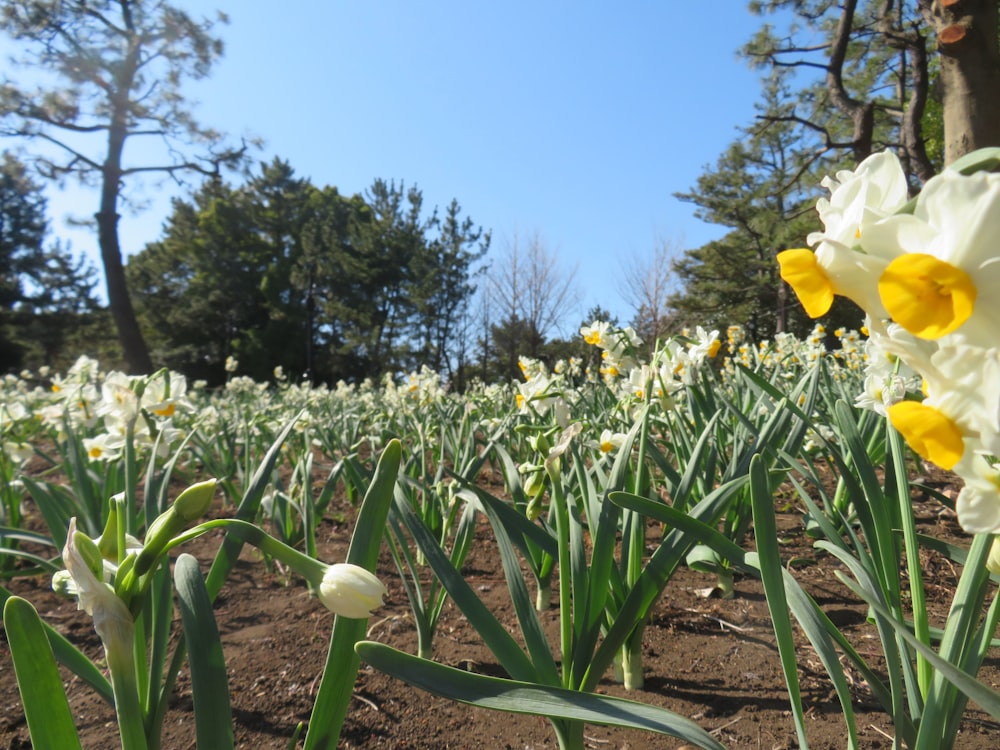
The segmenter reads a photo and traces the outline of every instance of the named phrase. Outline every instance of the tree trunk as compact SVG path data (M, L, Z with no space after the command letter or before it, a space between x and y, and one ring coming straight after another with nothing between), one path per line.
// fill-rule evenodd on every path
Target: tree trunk
M153 368L149 353L137 321L126 285L118 235L118 214L112 210L108 213L103 210L96 214L100 249L104 268L109 306L116 327L124 358L131 374L151 374Z
M852 150L855 161L860 163L872 153L875 119L874 103L870 101L863 102L851 97L843 80L843 70L851 37L856 9L857 0L847 0L843 7L831 48L830 58L827 67L826 84L832 103L842 112L851 118L853 123L852 142Z
M996 0L933 0L932 10L941 58L941 79L943 94L943 111L945 143L945 162L950 163L967 153L982 147L1000 146L1000 53L998 49L998 5Z
M131 374L151 374L153 370L151 358L137 321L127 288L119 239L117 203L121 187L123 149L128 130L128 110L129 92L137 64L137 49L133 46L123 64L115 92L111 96L112 111L108 137L108 153L102 168L100 209L96 215L98 226L98 237L105 277L110 310L116 326L124 357Z

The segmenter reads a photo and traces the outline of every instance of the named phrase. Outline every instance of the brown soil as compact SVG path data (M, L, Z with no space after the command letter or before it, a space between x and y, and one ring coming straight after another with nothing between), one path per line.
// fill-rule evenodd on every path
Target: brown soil
M734 599L707 598L698 591L712 585L710 578L684 570L670 582L646 631L644 643L645 690L629 693L606 679L599 691L666 707L701 724L728 748L774 750L798 747L761 584L749 578L737 579ZM229 670L237 748L286 748L298 722L308 721L329 638L333 616L309 596L302 582L267 568L247 550L217 601L216 611ZM555 737L545 719L499 713L446 701L411 688L362 664L340 746L346 748L556 748ZM877 638L865 620L866 608L855 601L833 575L834 563L813 551L797 513L781 514L782 557L796 560L795 575L864 654L879 653ZM820 663L807 644L798 648L799 675L808 712L808 736L811 748L837 750L846 746L846 732L836 697ZM446 664L490 674L503 672L459 611L448 604L434 642L434 659ZM11 581L10 589L33 602L43 618L99 659L102 651L88 617L48 591L48 579L22 578ZM489 528L484 523L463 572L490 609L516 630L516 624ZM369 622L369 638L413 653L417 636L396 571L386 554L378 571L391 590L387 602ZM109 748L119 746L113 712L67 674L71 702L85 748ZM6 642L0 643L0 748L30 748ZM862 749L891 748L892 727L861 680L855 680L855 702ZM163 748L195 748L190 682L185 671L165 723ZM678 748L679 740L634 731L587 726L587 744L593 748ZM1000 746L1000 724L971 705L957 748L983 750ZM930 610L939 622L946 614L955 578L948 563L928 556ZM921 531L952 540L963 538L952 521L929 502L919 504ZM344 558L350 526L328 524L322 531L321 558L334 563ZM187 547L207 568L219 539L206 538ZM992 688L1000 687L1000 663L995 656L989 659L979 677ZM558 613L554 607L542 617L554 636Z

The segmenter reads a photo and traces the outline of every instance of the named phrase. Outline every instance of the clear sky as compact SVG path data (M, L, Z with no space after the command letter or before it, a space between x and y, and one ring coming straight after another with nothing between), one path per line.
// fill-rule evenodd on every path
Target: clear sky
M618 291L625 258L652 252L658 237L691 248L723 234L721 228L702 224L673 193L690 189L703 169L737 136L736 127L750 123L759 90L757 77L735 54L763 21L750 15L743 0L635 0L631 2L548 0L426 0L331 1L191 0L182 4L200 16L222 9L231 21L219 29L227 50L208 80L187 87L201 122L233 135L263 138L257 160L286 159L299 175L349 194L364 191L378 177L420 187L428 209L458 199L465 214L492 232L494 257L516 236L539 235L567 269L577 268L578 306L567 319L572 326L596 303L627 319L632 315ZM144 185L148 205L139 215L122 218L122 241L127 255L159 237L171 196L184 193L172 184ZM65 215L93 215L97 192L68 191L49 194L53 236L71 237L74 249L97 257L95 237L67 229ZM126 148L126 162L139 163L142 153Z

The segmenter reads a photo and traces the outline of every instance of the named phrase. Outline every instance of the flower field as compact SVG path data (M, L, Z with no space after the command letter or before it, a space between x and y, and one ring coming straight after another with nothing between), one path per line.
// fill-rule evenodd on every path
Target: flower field
M826 229L778 257L785 277L812 316L824 315L834 295L849 296L869 314L862 327L751 343L738 325L722 332L697 329L655 344L598 320L579 332L594 349L593 363L521 361L522 381L453 392L430 370L353 386L264 385L239 376L237 361L226 387L212 392L168 370L140 377L105 371L84 356L67 373L27 372L4 379L0 411L0 570L5 578L6 686L7 746L74 747L406 747L642 746L915 748L994 747L1000 737L1000 677L993 648L999 612L994 534L1000 530L1000 360L993 342L1000 323L988 294L998 260L989 241L1000 218L1000 177L979 171L998 162L992 151L963 160L910 201L894 156L883 153L825 183L831 195L817 206Z

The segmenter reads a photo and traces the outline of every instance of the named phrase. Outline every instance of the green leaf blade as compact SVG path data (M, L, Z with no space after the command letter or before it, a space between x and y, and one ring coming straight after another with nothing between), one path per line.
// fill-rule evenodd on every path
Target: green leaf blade
M688 719L661 708L619 698L475 674L416 657L375 642L361 641L355 648L361 658L379 670L435 695L478 707L508 712L541 716L554 720L581 721L588 723L644 730L675 737L709 750L725 750L707 731Z
M57 665L42 622L32 605L21 597L12 596L4 605L3 620L33 747L37 750L73 750L81 746Z
M185 643L189 654L198 748L217 748L221 750L234 747L234 733L226 667L217 625L212 609L212 603L196 559L186 553L178 557L174 573L175 583L184 630Z

